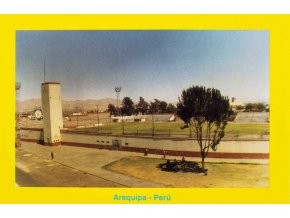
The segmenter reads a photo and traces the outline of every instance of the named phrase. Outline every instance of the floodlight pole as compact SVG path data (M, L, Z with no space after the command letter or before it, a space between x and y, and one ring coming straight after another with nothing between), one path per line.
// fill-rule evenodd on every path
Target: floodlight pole
M118 115L119 117L121 114L122 119L122 133L124 136L124 126L123 117L123 113L121 113L121 111L119 107L119 97L121 90L121 86L117 87L116 85L115 90L117 97L117 105Z
M120 117L119 103L119 97L121 90L121 86L117 87L116 85L115 90L117 97L117 106L118 114Z
M123 112L122 115L122 135L124 135L124 125Z
M45 66L45 59L43 65L44 69L43 67L44 77L44 83L46 81L46 77Z
M155 128L154 122L153 109L152 110L152 136L154 136Z
M76 129L78 126L78 107L76 107L77 119L77 124Z

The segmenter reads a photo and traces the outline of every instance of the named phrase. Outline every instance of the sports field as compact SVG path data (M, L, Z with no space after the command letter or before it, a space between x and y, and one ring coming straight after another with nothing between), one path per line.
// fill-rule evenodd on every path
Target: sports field
M131 134L140 135L144 134L153 135L151 134L157 135L180 136L189 136L195 134L192 132L191 134L189 128L180 128L185 125L181 122L158 122L154 123L146 122L127 122L122 123L111 123L103 125L98 127L79 129L79 131L94 132L116 134ZM228 123L226 127L226 133L225 131L226 136L232 137L247 136L269 136L269 124L255 124L257 123L250 124L232 123Z

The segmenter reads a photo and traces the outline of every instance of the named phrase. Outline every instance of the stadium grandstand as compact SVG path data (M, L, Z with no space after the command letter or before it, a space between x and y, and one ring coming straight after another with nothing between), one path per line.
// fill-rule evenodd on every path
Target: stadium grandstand
M238 112L234 121L236 123L265 123L269 122L269 112Z

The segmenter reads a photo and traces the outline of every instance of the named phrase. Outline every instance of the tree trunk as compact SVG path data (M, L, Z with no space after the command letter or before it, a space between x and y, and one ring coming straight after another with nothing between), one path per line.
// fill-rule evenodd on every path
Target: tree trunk
M205 158L204 154L202 154L202 155L202 171L205 172L205 166L204 168L205 164L204 162Z

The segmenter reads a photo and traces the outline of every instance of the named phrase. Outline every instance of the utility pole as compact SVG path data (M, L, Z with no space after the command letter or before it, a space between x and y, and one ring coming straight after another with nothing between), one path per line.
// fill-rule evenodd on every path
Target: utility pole
M46 76L45 72L46 74L45 69L45 59L44 61L44 67L43 65L44 69L44 72L43 70L44 74L44 83L46 80Z
M123 112L122 115L122 135L124 135L124 125Z
M75 127L78 127L78 107L76 107L77 119L77 126Z
M99 134L99 108L98 110L99 105L95 105L97 106L97 123L98 125L97 130Z
M154 122L153 109L152 110L152 136L154 136L155 128Z

